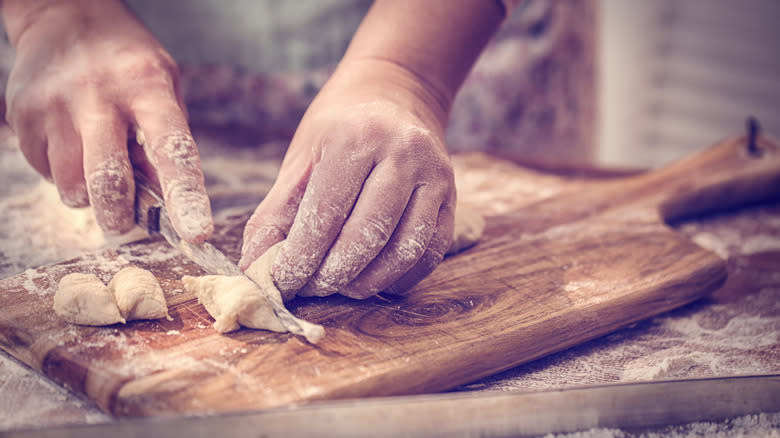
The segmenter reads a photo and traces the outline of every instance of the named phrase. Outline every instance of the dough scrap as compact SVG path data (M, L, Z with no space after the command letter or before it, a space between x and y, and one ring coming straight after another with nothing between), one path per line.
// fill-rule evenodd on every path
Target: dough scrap
M116 273L107 287L114 295L120 314L127 320L170 318L165 297L161 287L157 279L150 271L133 266L127 266Z
M483 234L486 224L484 217L477 211L459 206L456 206L456 210L454 228L454 236L452 244L446 254L451 255L461 251L476 244Z
M99 278L93 274L73 273L65 276L61 279L54 297L54 312L68 322L83 325L108 325L127 322L120 313L113 294Z
M241 276L208 275L199 277L183 276L182 281L186 290L196 295L211 316L215 319L214 328L222 334L236 330L241 326L278 332L288 332L274 311L270 299L282 305L282 298L271 277L270 269L279 248L278 243L268 250L252 264L246 272L251 279ZM315 343L321 339L324 333L323 327L293 317L303 329L302 335L311 343Z

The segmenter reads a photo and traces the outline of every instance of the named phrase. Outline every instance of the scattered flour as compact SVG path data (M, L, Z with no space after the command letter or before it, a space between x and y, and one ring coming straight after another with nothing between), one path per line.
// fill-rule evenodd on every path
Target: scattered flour
M43 417L48 425L72 423L77 424L88 424L108 422L112 418L101 412L91 404L82 400L64 388L47 379L43 378L36 372L0 351L0 394L26 394L26 397L0 397L0 430L4 431L39 424Z
M481 162L479 155L463 154L452 157L459 203L469 207L476 208L484 215L490 216L504 213L517 209L519 205L523 205L551 197L561 192L563 187L560 178L521 168L506 162ZM518 173L532 174L534 178L518 178ZM497 181L500 181L500 190L498 190Z
M6 198L0 198L0 278L9 277L31 266L39 266L75 257L104 246L107 242L90 208L72 209L61 203L56 187L42 180L28 192Z
M543 438L697 438L701 437L724 438L780 438L780 412L773 413L762 413L742 416L719 422L697 422L685 424L668 426L644 431L625 431L617 429L601 428L596 428L585 431L561 434L546 434Z

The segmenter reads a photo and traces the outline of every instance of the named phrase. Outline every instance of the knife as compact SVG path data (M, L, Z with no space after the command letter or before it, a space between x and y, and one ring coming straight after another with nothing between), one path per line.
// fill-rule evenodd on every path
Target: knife
M182 239L174 229L166 210L164 202L161 196L143 174L136 172L135 180L136 186L135 218L138 225L146 230L150 236L161 235L169 244L202 268L208 274L234 276L241 276L257 284L254 280L249 277L232 261L225 254L208 242L193 244ZM311 342L306 332L297 318L288 311L284 305L273 298L258 286L263 298L268 301L274 313L285 329L296 335L302 336Z
M750 414L777 412L780 408L780 375L735 376L610 384L559 389L536 392L468 392L316 402L304 405L217 415L199 415L137 419L122 419L102 424L64 426L0 432L0 438L55 437L99 438L165 437L212 438L216 436L248 437L423 437L517 437L576 432L594 428L613 428L640 430L704 421L719 421Z

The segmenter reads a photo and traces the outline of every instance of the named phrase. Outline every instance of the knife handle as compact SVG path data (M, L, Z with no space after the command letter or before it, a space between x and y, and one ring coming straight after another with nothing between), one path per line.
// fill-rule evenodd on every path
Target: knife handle
M153 190L144 176L136 172L135 180L136 188L135 211L135 221L141 228L145 230L151 235L160 231L160 212L163 207L163 203L160 195Z

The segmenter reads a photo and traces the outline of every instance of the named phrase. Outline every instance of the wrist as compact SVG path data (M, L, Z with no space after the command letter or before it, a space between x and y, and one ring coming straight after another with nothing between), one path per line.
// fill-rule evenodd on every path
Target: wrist
M405 66L387 59L370 57L353 57L343 59L323 91L335 89L334 93L358 95L357 100L363 101L375 99L389 101L410 112L438 135L443 136L453 98L451 94Z

